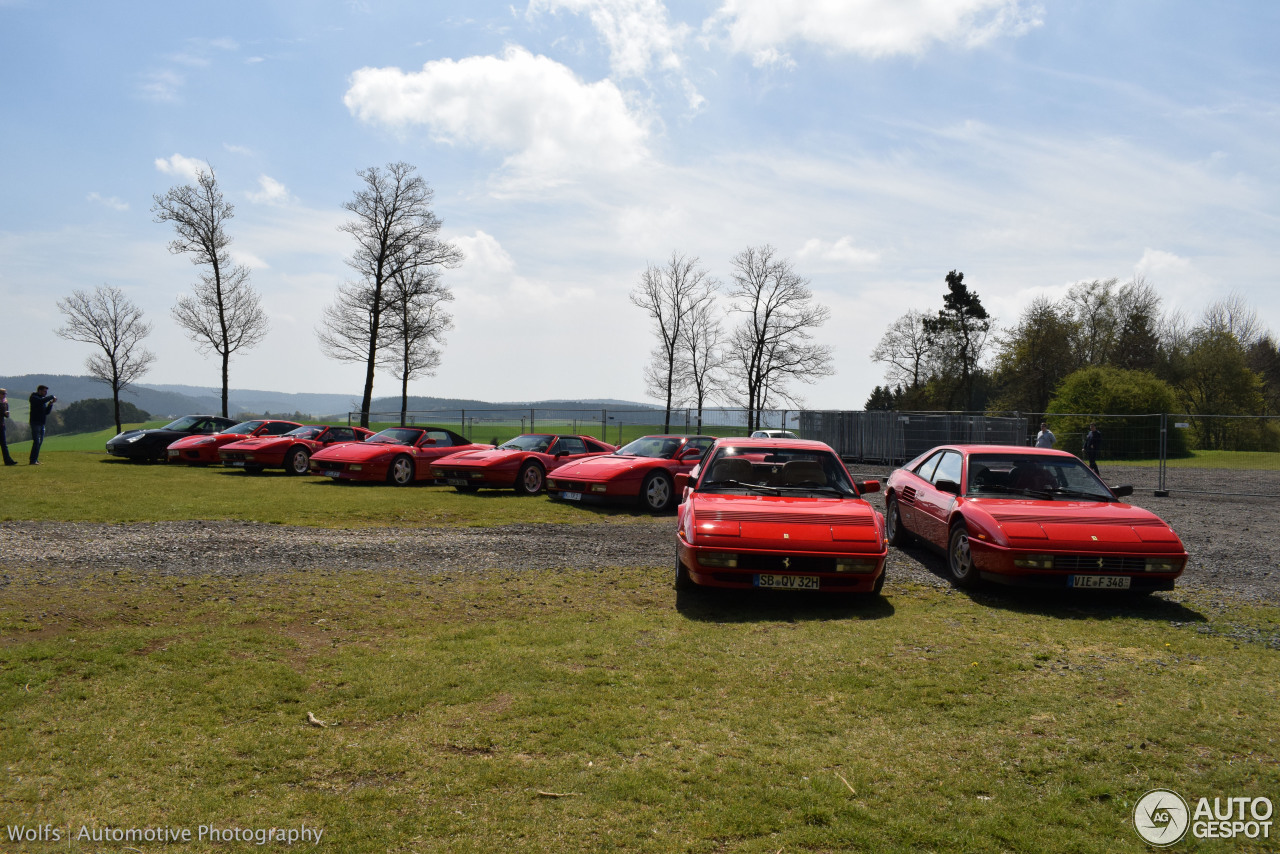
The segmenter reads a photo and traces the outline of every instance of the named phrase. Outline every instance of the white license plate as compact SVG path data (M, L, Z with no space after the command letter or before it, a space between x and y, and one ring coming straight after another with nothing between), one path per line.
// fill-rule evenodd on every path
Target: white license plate
M447 478L445 482L449 485L458 486L465 486L469 483L467 480L460 478Z
M758 574L756 578L756 587L768 588L815 590L820 589L820 580L819 576Z
M326 470L321 472L322 476L336 478L341 476L341 471L331 470Z
M1076 588L1105 589L1130 589L1130 578L1125 576L1075 575L1070 577L1069 586Z
M565 500L576 501L580 501L582 498L582 494L578 492L570 492L566 491L561 493L561 498Z

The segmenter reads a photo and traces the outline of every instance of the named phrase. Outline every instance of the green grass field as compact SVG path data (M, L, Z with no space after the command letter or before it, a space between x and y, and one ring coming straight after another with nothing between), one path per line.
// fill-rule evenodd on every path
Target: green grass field
M1280 708L1273 697L1280 643L1277 610L1195 600L1119 605L1094 600L973 599L944 590L902 586L884 599L830 601L801 596L673 595L664 569L428 575L291 571L260 579L164 579L123 574L51 584L8 569L0 607L0 755L6 771L4 822L101 826L321 827L326 850L350 852L637 851L1109 852L1146 850L1131 826L1132 805L1149 788L1170 787L1186 796L1274 795L1280 788ZM1177 851L1267 850L1270 846L1186 839ZM64 851L66 843L23 850Z

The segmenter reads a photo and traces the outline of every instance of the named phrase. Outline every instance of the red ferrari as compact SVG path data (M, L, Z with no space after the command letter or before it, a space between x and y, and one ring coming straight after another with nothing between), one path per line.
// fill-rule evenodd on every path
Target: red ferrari
M384 430L359 443L342 445L324 449L311 456L310 466L312 473L340 480L385 481L401 487L417 481L434 481L430 464L441 457L465 451L491 450L493 445L475 444L459 434L438 428L397 427Z
M642 508L658 513L665 512L676 505L675 476L681 473L689 473L716 439L708 436L657 435L642 437L607 455L590 457L565 464L547 479L547 492L554 499L587 503L624 502L639 503Z
M613 446L587 436L544 434L523 434L493 449L458 453L442 458L432 465L432 474L463 493L482 488L513 488L520 495L533 495L543 490L547 474L574 460L610 453L616 450Z
M275 420L251 420L237 424L211 435L190 436L179 439L168 446L167 455L169 463L183 463L193 465L208 465L219 462L218 450L225 445L251 437L280 435L302 426L295 422Z
M716 587L879 593L883 586L887 546L883 518L860 494L879 489L878 481L855 483L834 450L821 442L774 438L719 439L711 448L696 475L678 475L675 481L685 496L678 510L675 586L678 590L700 585Z
M321 449L343 443L364 441L372 432L362 427L343 426L305 425L279 436L267 436L251 438L229 444L220 449L219 456L225 466L244 468L248 472L259 472L268 467L274 468L283 467L288 475L304 475L308 473L310 456Z
M948 567L956 586L972 586L984 581L1020 586L1147 591L1172 589L1188 558L1179 536L1155 514L1117 499L1132 494L1132 486L1109 487L1075 456L1062 451L1017 446L963 445L934 448L890 474L886 488L886 525L891 543L900 546L913 536L947 555Z

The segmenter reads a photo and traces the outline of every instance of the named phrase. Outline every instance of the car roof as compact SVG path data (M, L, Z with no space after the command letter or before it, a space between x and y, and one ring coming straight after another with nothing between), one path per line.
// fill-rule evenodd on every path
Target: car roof
M785 438L773 438L725 437L717 440L717 445L732 444L736 446L745 447L775 448L782 445L799 449L824 450L834 452L830 446L823 442L812 440Z
M957 445L940 445L924 453L931 454L939 450L946 449L955 450L967 455L983 453L1004 454L1014 454L1026 456L1065 457L1075 457L1070 452L1051 448L1040 448L1032 446L1014 445L965 444Z

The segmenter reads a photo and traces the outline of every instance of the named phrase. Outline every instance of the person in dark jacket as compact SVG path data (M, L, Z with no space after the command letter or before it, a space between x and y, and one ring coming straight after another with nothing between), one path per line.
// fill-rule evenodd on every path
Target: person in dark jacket
M32 445L29 461L30 465L40 465L39 458L39 451L45 436L47 418L50 413L57 398L48 394L48 387L42 384L31 395L29 399L30 405L29 419L32 435Z
M1097 457L1100 451L1102 438L1101 433L1094 422L1089 425L1089 432L1085 435L1083 452L1087 455L1088 464L1095 474L1100 474L1097 463Z
M8 448L7 441L7 421L10 415L10 409L7 397L7 390L0 388L0 452L2 450L4 465L8 466L17 465L17 463L12 457Z

